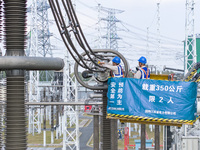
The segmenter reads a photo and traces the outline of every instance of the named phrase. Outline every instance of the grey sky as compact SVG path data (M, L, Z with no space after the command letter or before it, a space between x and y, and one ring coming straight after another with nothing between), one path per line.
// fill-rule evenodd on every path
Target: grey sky
M117 9L125 11L124 12L116 15L117 18L123 22L117 23L118 29L118 35L122 39L118 41L119 50L129 61L130 65L132 68L138 65L137 59L142 55L147 56L149 65L155 65L161 68L165 65L170 67L177 68L183 68L183 42L182 42L185 38L185 6L186 0L119 0L72 0L74 4L75 2L77 15L84 33L86 37L92 48L95 48L97 45L96 41L97 41L98 14L97 7L99 3L104 7ZM160 24L161 46L158 52L157 33L157 2L160 2ZM200 17L198 17L200 13L198 9L200 6L200 0L196 0L195 9L195 29L196 33L200 33ZM55 29L55 25L51 24L50 27L59 39L59 35ZM57 44L59 40L52 38L51 42L58 47L63 47ZM149 42L147 42L147 27L149 27ZM102 11L100 17L107 17L107 13L103 12ZM106 22L101 22L101 27L106 27ZM106 30L102 30L102 35L106 35ZM104 40L102 44L106 45ZM149 44L149 48L147 48L147 43Z
M138 65L137 59L142 55L146 56L150 65L156 65L161 68L165 65L172 67L183 68L183 59L176 60L176 56L180 53L183 57L183 41L185 37L185 1L181 0L160 0L160 32L161 36L165 36L176 40L170 40L170 42L166 42L167 38L161 38L161 44L160 53L157 57L157 48L158 46L156 42L157 35L157 2L159 1L153 0L115 0L85 0L83 1L79 0L75 0L76 6L77 14L84 27L87 23L89 27L93 23L93 18L98 17L98 14L95 13L95 11L83 5L83 3L91 8L95 8L99 4L104 7L113 8L121 10L124 10L124 12L116 15L117 18L122 21L123 26L119 23L116 24L121 30L118 31L118 35L122 38L121 43L119 40L119 46L126 47L118 50L122 53L128 58L132 68ZM149 27L149 51L151 52L146 52L147 42L147 27ZM153 36L155 40L151 41L151 36ZM131 47L123 44L127 43L131 45ZM89 32L85 26L85 32ZM168 44L174 41L176 41L172 44ZM83 13L89 15L87 16L82 14ZM127 31L121 31L122 29ZM177 47L177 44L181 44ZM174 50L175 46L177 48ZM90 19L88 16L91 16ZM106 15L103 16L106 17Z

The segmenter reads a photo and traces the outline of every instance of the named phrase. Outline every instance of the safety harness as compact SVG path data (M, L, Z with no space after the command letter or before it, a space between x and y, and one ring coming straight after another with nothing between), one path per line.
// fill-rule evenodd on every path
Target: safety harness
M112 70L111 73L112 77L123 78L124 78L124 73L122 68L121 65L116 66L118 67L118 74L115 74Z
M149 69L147 68L147 72L142 68L139 69L142 70L146 76L146 79L148 79L148 75L149 75ZM141 74L141 79L142 79L142 76L144 76ZM143 77L144 80L144 77ZM141 72L142 73L142 72Z

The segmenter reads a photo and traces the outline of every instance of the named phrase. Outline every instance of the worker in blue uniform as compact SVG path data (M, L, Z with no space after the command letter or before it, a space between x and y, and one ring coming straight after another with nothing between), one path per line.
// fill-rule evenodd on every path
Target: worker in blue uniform
M122 130L120 129L118 129L118 138L121 139L122 139Z
M117 56L113 58L112 62L107 63L103 62L100 62L99 64L111 70L112 71L111 75L112 73L111 77L123 78L124 77L124 73L121 64L120 66L121 60L118 56Z
M143 56L141 56L138 61L139 63L139 67L140 67L136 73L133 73L134 77L134 78L141 79L149 79L150 77L150 70L145 66L147 62L147 59Z

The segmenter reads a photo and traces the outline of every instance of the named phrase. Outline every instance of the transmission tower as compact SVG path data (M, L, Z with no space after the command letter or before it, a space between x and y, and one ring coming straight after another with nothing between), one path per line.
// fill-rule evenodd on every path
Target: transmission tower
M30 56L39 57L48 57L46 56L52 57L52 52L50 46L50 36L48 20L48 9L50 8L47 2L47 0L32 0L32 2L31 7L27 10L32 13L31 14L31 19L32 25L31 23L30 44L30 48L29 52ZM30 71L30 84L29 101L32 102L39 102L40 100L39 82L42 81L47 81L51 80L52 76L52 73L47 71L40 71L42 72L36 71ZM35 109L33 106L29 111L29 133L33 133L36 132L40 133L41 131L41 114L40 109Z
M194 27L194 8L195 4L194 0L186 0L186 12L185 33L185 57L184 66L185 74L190 70L194 63L196 63L196 37Z
M194 27L194 7L195 5L194 0L186 0L186 16L185 21L186 19L185 26L185 49L184 53L185 57L184 62L184 70L185 74L187 73L196 62L196 37ZM185 124L178 130L176 130L176 128L171 126L170 129L170 130L174 132L174 139L176 139L176 145L177 149L181 149L182 147L182 138L183 136L187 136L190 131L191 127L191 126ZM176 132L178 131L179 133Z
M100 11L103 11L108 13L108 16L105 18L101 18L101 20L107 21L107 32L105 36L102 37L105 38L106 38L106 48L111 49L118 50L118 44L117 40L121 39L118 36L117 32L117 28L116 23L121 21L117 19L115 15L118 13L121 13L125 11L115 9L107 8L103 7L99 5L98 8L100 9L98 10L100 14Z
M147 42L146 49L146 57L148 61L148 64L150 59L149 58L149 27L147 27L147 33L146 38Z
M160 52L161 54L160 49L161 51L160 46L160 2L157 2L157 40L158 44L157 51L157 59L161 58L160 57Z
M98 7L98 24L97 28L98 34L98 38L97 43L98 41L97 45L98 44L97 48L100 49L102 48L102 40L101 27L102 29L101 24L101 15L100 17L101 11L101 6L99 3L97 9Z

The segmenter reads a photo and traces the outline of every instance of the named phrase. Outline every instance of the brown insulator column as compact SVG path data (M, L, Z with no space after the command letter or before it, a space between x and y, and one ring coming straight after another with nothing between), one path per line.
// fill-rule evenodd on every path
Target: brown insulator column
M160 150L160 138L159 125L155 125L155 150Z
M145 137L146 131L146 125L145 124L141 124L141 150L146 150L146 135Z
M3 131L4 132L2 128L3 128L2 122L3 118L3 111L6 109L3 107L6 107L2 104L4 103L4 99L3 96L0 100L0 149L2 149L4 142L3 137L2 139L3 135ZM2 0L0 0L0 43L2 39ZM3 90L3 85L0 85L0 88L2 92ZM2 52L0 49L0 56L2 56ZM2 75L0 77L0 78L4 77ZM2 72L1 70L0 74L3 74L2 73ZM0 93L1 95L4 93Z
M103 125L102 123L103 127L103 132L102 130L103 136L103 148L101 149L106 150L111 150L111 123L110 119L106 119L107 109L107 90L103 90Z
M118 130L117 121L119 120L113 119L111 119L111 150L117 150L118 148L118 135L117 128Z
M25 109L24 101L25 99L24 74L24 70L12 70L6 71L7 81L7 85L6 120L6 135L5 133L6 138L5 149L8 150L26 150L27 148L26 132ZM26 14L26 0L4 0L4 7L5 25L4 30L5 36L5 40L6 56L24 56L25 42L25 36Z
M93 150L99 150L99 113L98 106L95 106L93 113L94 113L93 116Z

